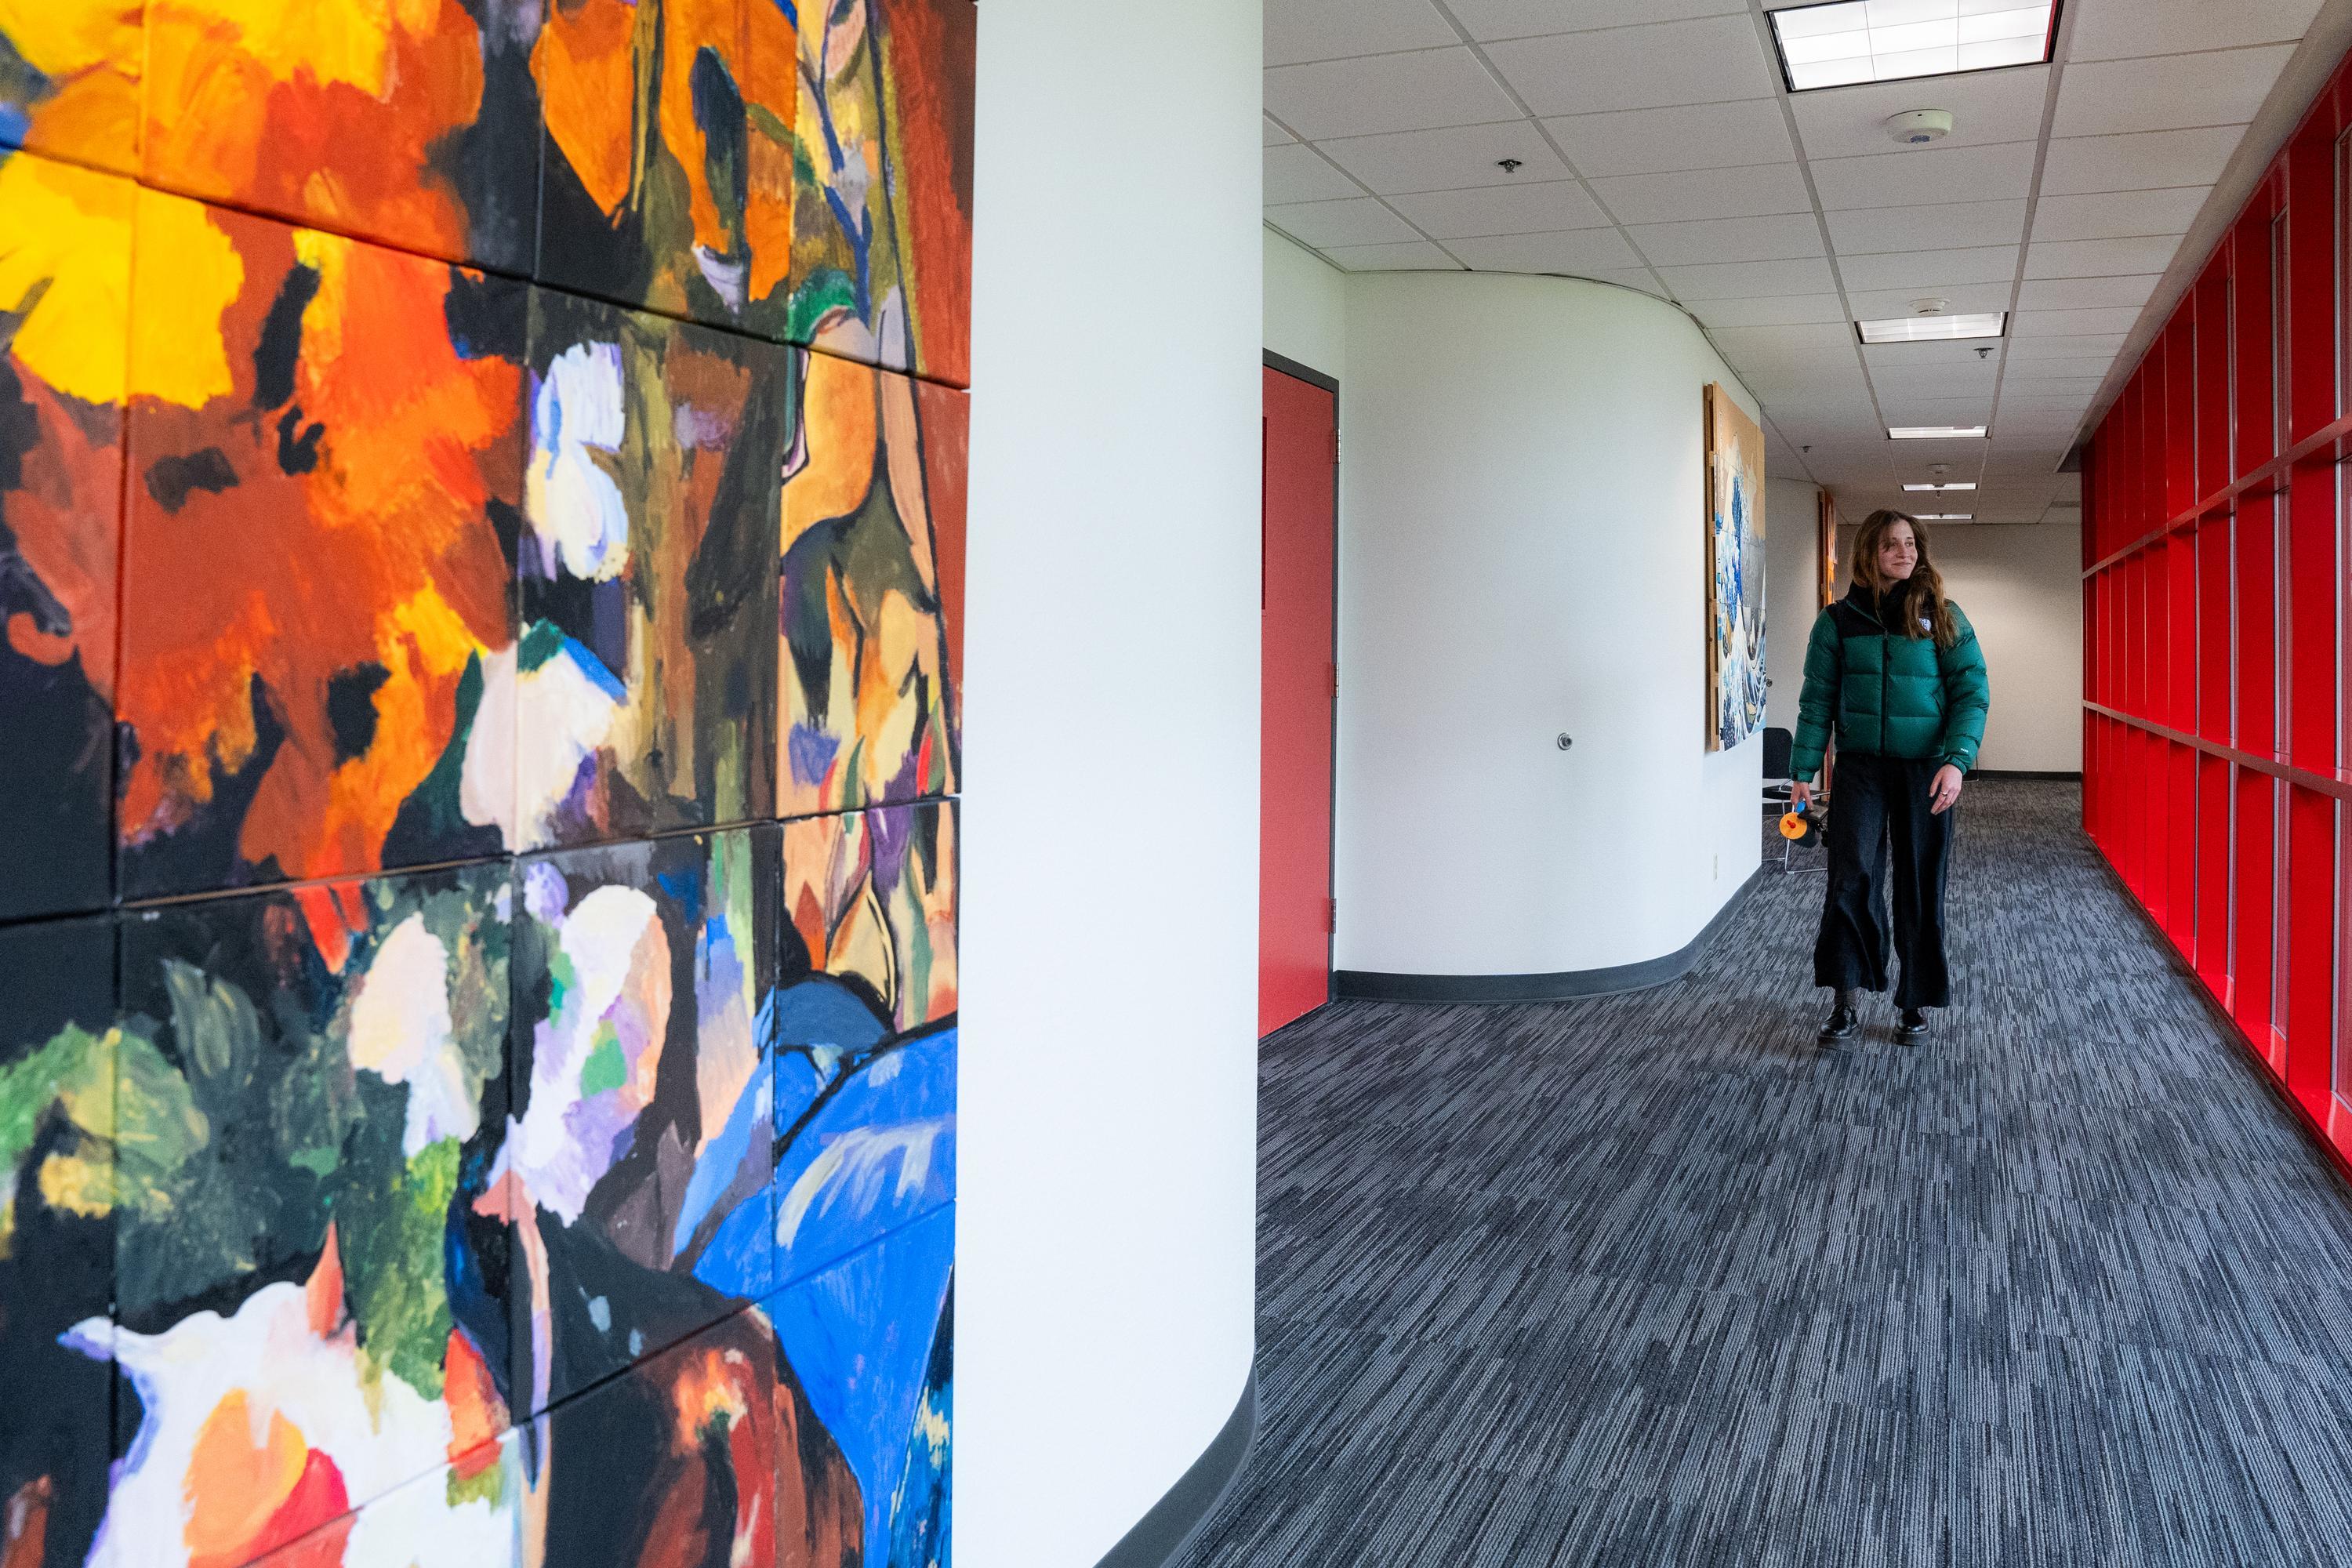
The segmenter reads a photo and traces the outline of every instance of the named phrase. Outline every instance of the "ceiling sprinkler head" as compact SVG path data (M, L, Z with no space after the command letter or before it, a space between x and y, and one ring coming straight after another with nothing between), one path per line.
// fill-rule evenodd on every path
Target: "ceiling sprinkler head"
M1895 142L1906 145L1921 145L1943 140L1950 134L1956 126L1951 111L1941 110L1917 110L1891 116L1884 124Z
M1507 157L1497 161L1496 166L1507 174L1514 174L1523 166L1523 161L1515 158Z

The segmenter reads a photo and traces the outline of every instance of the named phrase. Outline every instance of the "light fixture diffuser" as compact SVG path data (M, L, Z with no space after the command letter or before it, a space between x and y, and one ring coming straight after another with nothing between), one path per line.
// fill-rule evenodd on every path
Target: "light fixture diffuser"
M2055 33L2056 0L1839 0L1835 3L1789 7L1769 12L1787 83L1791 92L2041 63L2050 59Z
M1976 491L1979 487L1976 482L1960 481L1958 482L1927 483L1906 482L1902 488L1907 492L1931 492Z
M1971 426L1897 426L1888 428L1888 438L1895 440L1961 439L1981 439L1987 436L1987 426L1979 425Z
M2006 311L1979 313L1937 314L1856 321L1862 341L1866 343L1892 343L1989 338L2000 338L2005 331Z
M1920 513L1916 515L1919 521L1969 521L1973 520L1973 513Z

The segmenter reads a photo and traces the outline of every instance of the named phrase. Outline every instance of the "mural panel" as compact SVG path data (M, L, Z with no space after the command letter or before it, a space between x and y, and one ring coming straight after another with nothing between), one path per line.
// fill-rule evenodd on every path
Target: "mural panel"
M539 279L565 289L781 340L786 335L792 258L794 6L778 0L574 0L548 6L530 58L545 113Z
M789 921L775 1021L778 1141L775 1224L779 1282L789 1282L952 1200L954 1191L956 1052L956 805L932 803L789 823L783 829L784 892Z
M513 549L522 491L524 289L519 285L391 250L142 190L134 249L123 679L117 697L127 766L118 808L123 894L140 898L276 879L343 875L499 853L512 838Z
M534 293L530 360L531 439L521 572L518 804L525 845L551 847L773 816L776 716L775 575L766 565L773 542L783 455L793 445L800 366L790 350L542 289Z
M1763 724L1767 696L1765 668L1765 471L1762 431L1719 384L1706 388L1708 505L1706 564L1708 573L1707 751L1736 747Z
M113 1183L114 936L108 920L87 918L0 928L0 992L8 1001L0 1023L0 1380L8 1413L0 1422L0 1563L34 1568L83 1562L105 1510L110 1388L108 1314L115 1270L110 1195Z
M794 198L792 338L842 355L959 385L968 384L972 172L972 92L976 10L971 0L833 0L821 10L810 5L799 35L800 96L795 163L803 181Z
M783 721L777 789L782 815L797 816L953 794L960 786L958 694L969 415L963 393L816 353L805 357L804 440L793 456L782 495L782 613Z
M537 6L429 0L147 0L142 153L144 178L153 185L433 255L518 273L529 269L535 238L539 107L529 59L540 25Z
M142 0L47 0L0 7L0 144L25 148L126 175L135 174L142 53Z
M780 921L776 830L772 826L560 853L524 861L517 938L516 1123L501 1164L510 1184L503 1201L517 1229L515 1408L537 1412L769 1294L774 1259L769 1193L773 1166L772 1070L766 1039Z
M121 438L134 189L129 181L24 153L0 155L0 734L7 742L0 785L0 918L101 908L110 898L118 563L121 529Z
M507 1349L507 1239L494 1199L507 1112L507 1047L512 890L509 868L496 864L189 901L122 918L122 1009L115 1054L116 1249L117 1465L104 1538L124 1563L242 1563L278 1548L495 1437L508 1424L499 1377ZM102 1315L76 1338L98 1340Z

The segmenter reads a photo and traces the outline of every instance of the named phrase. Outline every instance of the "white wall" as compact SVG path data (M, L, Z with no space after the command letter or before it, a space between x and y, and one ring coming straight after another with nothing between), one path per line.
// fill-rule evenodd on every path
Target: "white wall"
M1261 269L1260 15L1256 0L1144 6L1092 0L987 0L980 32L961 967L962 994L954 1546L961 1568L1084 1568L1096 1563L1198 1458L1236 1406L1253 1354Z
M1270 228L1262 230L1264 275L1263 346L1345 383L1345 327L1347 275Z
M1819 487L1804 480L1772 478L1767 483L1767 557L1766 658L1769 686L1767 718L1769 726L1795 731L1805 652L1811 627L1819 611L1818 577Z
M1931 535L1931 548L1948 593L1969 616L1986 654L1993 698L1979 766L1995 770L2075 772L2082 768L2082 675L2083 602L2080 529L2074 524L1945 526Z
M1349 277L1343 418L1337 963L1341 969L1442 975L1543 973L1614 966L1668 955L1691 942L1759 863L1759 738L1727 754L1705 752L1703 389L1710 380L1738 385L1688 319L1651 297L1597 283L1526 277L1421 273Z
M2079 524L2047 523L2029 525L1929 525L1932 553L1951 598L1967 613L1986 655L1992 699L1979 766L1995 771L2076 772L2082 768L2082 659L2083 617ZM1850 581L1854 527L1841 529L1841 593Z

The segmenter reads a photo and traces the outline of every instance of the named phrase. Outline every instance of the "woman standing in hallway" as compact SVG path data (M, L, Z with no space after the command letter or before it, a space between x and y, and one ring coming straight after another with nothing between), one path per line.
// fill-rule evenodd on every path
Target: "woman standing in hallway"
M1829 882L1814 957L1815 984L1835 991L1835 1005L1817 1038L1828 1047L1858 1034L1857 991L1885 991L1888 984L1887 858L1892 846L1893 943L1901 963L1898 1037L1909 1045L1928 1032L1926 1010L1950 1003L1943 926L1946 872L1964 774L1975 763L1989 708L1989 685L1982 652L1965 616L1947 596L1917 521L1905 512L1880 509L1864 519L1855 543L1853 578L1847 595L1819 616L1810 637L1792 763L1796 804L1806 806L1833 730L1839 763L1827 833Z

